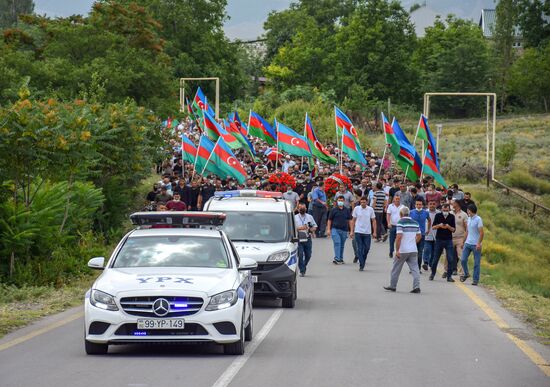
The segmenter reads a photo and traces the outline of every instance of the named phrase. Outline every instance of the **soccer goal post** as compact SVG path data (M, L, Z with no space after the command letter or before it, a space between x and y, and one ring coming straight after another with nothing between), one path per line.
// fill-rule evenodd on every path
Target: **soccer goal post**
M495 149L496 127L496 121L497 99L496 93L486 93L478 92L480 93L457 92L430 92L424 94L423 114L429 119L430 109L430 98L437 96L449 96L464 97L473 96L477 97L484 96L486 97L486 172L487 186L489 186L490 182L494 180L495 170ZM490 135L491 106L492 104L492 138Z

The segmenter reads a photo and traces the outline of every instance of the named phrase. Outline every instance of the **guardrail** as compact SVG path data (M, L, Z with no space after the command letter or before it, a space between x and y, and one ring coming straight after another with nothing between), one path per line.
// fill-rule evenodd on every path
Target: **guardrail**
M541 204L536 202L522 194L522 193L515 190L511 187L493 178L492 181L495 184L505 189L507 194L512 193L520 197L524 200L532 204L533 206L532 214L534 215L536 211L537 207L542 209L550 213L550 208L547 207Z

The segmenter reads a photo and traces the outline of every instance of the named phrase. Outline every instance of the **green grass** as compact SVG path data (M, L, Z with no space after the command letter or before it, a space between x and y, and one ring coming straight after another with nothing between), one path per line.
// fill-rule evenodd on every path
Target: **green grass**
M481 283L490 287L506 306L518 313L527 322L533 325L541 339L550 344L550 250L546 247L550 237L550 219L547 214L540 213L534 217L530 212L532 207L513 195L506 195L503 190L493 189L488 190L482 186L466 186L465 188L472 192L474 199L478 205L478 214L483 218L485 234L483 247Z
M60 288L56 288L52 286L32 286L19 288L12 286L0 285L0 338L6 334L18 328L25 326L34 321L42 317L63 311L69 308L82 304L85 293L90 287L97 274L82 277Z

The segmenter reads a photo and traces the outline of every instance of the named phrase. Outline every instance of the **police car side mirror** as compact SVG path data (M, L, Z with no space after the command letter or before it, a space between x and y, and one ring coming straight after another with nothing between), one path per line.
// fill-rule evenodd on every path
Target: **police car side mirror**
M254 260L250 258L241 258L241 260L240 264L238 268L239 271L251 270L255 270L257 267L257 262Z
M97 270L103 270L104 268L105 258L103 257L96 257L91 259L90 259L88 263L88 267Z

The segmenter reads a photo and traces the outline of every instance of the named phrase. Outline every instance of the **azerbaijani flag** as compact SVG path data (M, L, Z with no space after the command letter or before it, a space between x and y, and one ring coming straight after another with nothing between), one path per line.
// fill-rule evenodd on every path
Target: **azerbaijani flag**
M281 152L277 151L277 148L275 147L270 147L265 150L264 154L269 160L276 161L277 159L281 160L285 157L284 156Z
M271 145L275 145L277 136L276 132L268 122L258 114L254 112L250 111L249 121L248 128L248 134L264 140Z
M415 182L419 180L422 172L422 161L418 152L415 152L414 158L414 162L412 165L407 162L403 161L402 159L398 159L397 162L403 170L405 172L406 176L411 182Z
M247 136L248 134L248 127L241 120L239 116L237 111L236 111L232 113L232 114L229 118L230 123L236 123L239 130L243 136Z
M209 138L214 141L221 137L222 137L229 146L234 149L240 148L241 146L238 140L230 133L220 125L208 111L204 111L204 126L206 130L206 133Z
M416 149L414 147L409 141L406 136L399 124L397 119L394 117L391 127L392 125L393 132L398 141L400 147L399 152L399 158L403 161L412 165L414 164L414 158L416 153Z
M389 148L391 152L396 160L400 160L400 155L399 157L401 147L392 127L382 111L381 115L384 129L386 144L388 144L391 146Z
M246 181L247 175L246 171L240 163L236 158L228 144L220 137L214 147L213 153L210 161L216 165L216 167L223 171L226 176L230 176L235 178L238 182L242 184Z
M337 164L336 158L332 157L329 152L325 148L318 140L308 115L306 112L305 123L305 130L306 138L310 147L312 155L318 159L324 162L331 164Z
M238 126L238 123L235 121L228 122L224 120L224 124L227 131L235 137L239 142L242 148L245 148L254 159L256 157L256 153L253 146L246 136L242 134Z
M192 163L196 162L195 161L195 156L197 152L197 149L194 144L186 135L182 135L182 159L187 162Z
M198 87L195 96L193 103L194 110L196 115L198 115L202 118L202 114L197 114L197 110L202 112L203 111L207 111L213 116L215 116L215 113L208 103L207 98L200 87Z
M338 136L342 136L342 130L343 128L347 129L350 134L354 137L356 142L360 144L357 132L352 122L346 114L340 109L336 106L334 106L335 110L335 122Z
M310 148L307 140L304 136L300 135L293 130L282 123L275 120L277 130L277 134L278 148L286 153L298 156L310 157L312 156Z
M355 137L349 132L349 130L344 127L342 129L342 151L348 155L351 159L359 163L364 167L367 166L367 162L360 148L359 144L355 141Z
M201 135L198 147L197 148L197 155L195 161L195 170L198 174L202 175L206 171L215 174L221 178L225 178L226 176L223 171L214 164L210 162L210 159L214 149L215 144L211 141L210 141L206 135Z
M429 128L428 121L427 117L422 114L419 121L418 128L418 137L422 138L427 143L427 147L425 153L423 170L421 171L426 174L433 176L436 181L444 187L448 187L444 179L441 174L439 162L437 152L437 145L435 140Z

